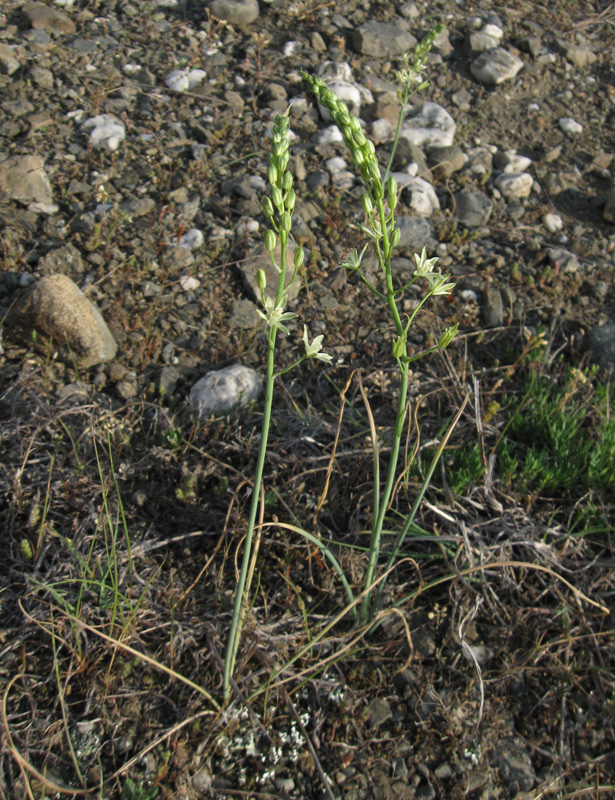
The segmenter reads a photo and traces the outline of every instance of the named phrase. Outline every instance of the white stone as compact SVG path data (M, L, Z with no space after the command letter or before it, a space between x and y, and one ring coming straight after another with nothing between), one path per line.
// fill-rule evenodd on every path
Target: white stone
M332 184L341 189L350 189L354 186L355 180L355 173L345 170L332 174Z
M361 105L361 94L357 86L354 83L338 80L336 81L327 81L327 86L338 98L346 104L351 115L359 116ZM319 111L323 120L329 121L331 118L330 112L320 103L318 103Z
M558 214L548 213L543 216L543 223L549 232L553 234L563 229L563 223L562 219Z
M470 68L472 74L479 82L490 86L497 85L506 80L514 78L523 66L523 61L516 56L501 48L486 51L473 61Z
M301 42L297 41L290 41L286 42L283 48L283 55L288 58L297 55L301 50Z
M295 96L288 101L291 108L291 114L295 116L299 116L307 111L308 107L307 100L304 96Z
M208 418L212 415L217 416L226 414L237 408L246 406L252 401L257 399L261 391L262 385L261 376L254 370L239 363L216 371L210 371L193 386L190 392L190 402L201 418Z
M332 175L346 169L347 165L345 159L339 156L336 156L329 159L325 162L327 168Z
M509 150L502 153L498 164L504 173L514 173L525 172L532 163L531 159L525 156L519 154L514 150Z
M192 276L182 276L179 280L179 284L182 290L186 292L194 291L199 288L201 284L199 280Z
M393 134L393 127L390 121L385 118L374 120L371 127L371 138L376 142L385 142L392 138Z
M440 209L440 204L434 189L430 183L421 178L413 178L406 186L403 191L410 194L410 200L409 205L418 215L428 217Z
M122 122L112 115L105 113L88 119L82 124L82 129L89 134L91 144L95 147L104 148L112 152L116 150L125 138L125 128Z
M141 65L137 64L127 63L122 67L122 71L129 75L135 75L140 73L142 68Z
M354 75L351 66L346 62L324 61L319 67L317 71L319 76L326 82L339 80L352 83L354 82Z
M193 69L191 70L185 69L177 70L170 73L165 80L166 87L175 92L181 92L190 91L203 81L207 73L203 70Z
M318 145L328 145L344 141L343 135L339 130L336 125L331 125L318 133L316 139Z
M470 289L466 289L459 292L460 297L464 302L468 302L477 303L478 299L476 292Z
M523 198L528 197L531 191L533 183L533 178L529 173L524 172L520 173L502 173L495 180L494 184L501 192L507 198L514 196L518 198Z
M573 135L577 135L581 134L583 130L583 126L577 122L573 119L568 117L563 117L559 119L559 126L561 130L568 134Z
M243 236L258 233L260 226L257 220L249 217L243 217L238 223L236 229L238 236L242 237Z
M499 26L492 24L486 24L482 30L482 32L489 36L493 37L494 39L501 40L503 37L503 30Z
M441 106L432 102L424 102L415 112L414 108L403 122L400 135L413 144L419 147L433 148L438 147L447 147L452 146L456 129L456 123L450 114Z
M202 232L197 229L191 229L182 235L178 242L177 246L183 249L191 250L200 248L204 242L204 237Z

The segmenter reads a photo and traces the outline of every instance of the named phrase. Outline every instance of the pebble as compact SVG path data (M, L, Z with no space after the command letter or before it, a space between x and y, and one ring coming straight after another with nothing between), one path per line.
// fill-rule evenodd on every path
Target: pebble
M177 92L184 92L192 90L204 80L207 74L204 70L196 69L187 70L186 69L172 71L165 79L165 85L171 90Z
M177 243L177 247L191 251L200 248L204 242L204 234L198 229L191 229L182 235Z
M34 29L63 34L71 34L76 32L76 24L65 14L42 3L34 2L25 5L23 8L23 13Z
M90 142L93 147L102 148L106 149L112 152L116 151L125 138L125 126L121 121L111 114L106 113L87 119L82 125L82 130L89 134Z
M583 126L572 118L568 117L563 117L558 120L559 127L562 131L572 136L580 135L583 131Z
M247 405L258 398L262 389L262 380L260 376L254 369L240 364L236 364L216 371L210 371L194 385L190 391L190 400L193 407L200 417L206 419L212 416L220 416Z
M15 56L14 49L8 45L2 43L0 46L0 73L11 75L17 71L21 66L19 61Z
M532 177L529 173L523 172L521 173L502 173L495 179L494 184L497 189L507 198L515 197L519 199L529 197L534 182Z
M55 213L59 208L54 204L51 184L44 168L44 159L41 155L13 156L0 163L0 193L11 199L28 206L31 210L49 213Z
M189 292L194 291L199 288L201 284L200 280L192 276L182 276L179 280L179 284L181 288L184 292Z
M470 227L482 227L486 225L493 211L493 204L489 197L479 190L467 189L463 189L454 195L454 213L456 217L461 223Z
M209 5L209 9L212 15L217 18L228 22L233 25L242 26L249 25L258 19L259 15L259 6L257 0L213 0Z
M316 137L316 144L325 146L345 141L344 140L343 135L339 130L336 125L331 125L318 133Z
M388 721L392 716L392 711L389 701L385 698L380 698L378 697L371 701L368 708L369 712L369 722L374 727L378 727Z
M494 163L496 168L506 173L519 173L524 172L529 168L532 163L532 159L517 153L516 150L506 150L508 151L498 152L494 158Z
M410 194L409 205L417 214L424 217L428 217L440 210L440 205L439 200L433 187L428 181L418 177L412 179L407 183L402 192L406 197Z
M606 198L606 203L603 212L603 217L606 221L611 223L615 223L615 184L607 191Z
M604 325L592 328L586 338L588 347L591 352L592 361L603 369L615 370L615 323L608 323Z
M553 234L558 232L562 230L563 226L563 222L561 216L553 213L548 213L543 216L543 223L549 232Z
M360 54L378 58L390 58L401 55L417 46L417 40L407 31L394 24L370 20L354 30L352 37L352 43L355 50Z
M513 79L523 67L523 61L516 56L501 48L497 48L494 50L490 50L483 53L471 64L470 71L474 78L481 83L488 86L493 86L498 85L507 80Z
M427 149L437 147L448 147L453 144L456 128L456 124L453 118L441 105L428 101L419 106L417 110L411 110L402 123L400 137L419 147L423 147Z
M579 269L579 262L577 256L573 253L561 247L549 248L547 252L550 264L558 270L564 273L576 273Z
M504 307L501 292L494 287L488 287L483 291L482 300L482 309L484 320L486 325L492 327L498 327L503 325L504 321Z

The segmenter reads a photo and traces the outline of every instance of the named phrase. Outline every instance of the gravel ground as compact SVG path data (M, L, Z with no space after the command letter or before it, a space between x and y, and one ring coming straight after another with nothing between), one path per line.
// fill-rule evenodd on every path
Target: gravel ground
M392 331L379 306L352 275L334 268L360 240L361 191L350 157L302 86L299 70L322 74L359 114L385 165L398 113L395 78L403 53L440 21L446 25L429 57L429 88L414 98L393 166L402 189L396 216L403 233L395 269L411 275L413 254L424 246L458 282L451 302L435 305L412 331L416 349L432 344L446 327L459 322L460 335L446 358L415 372L412 394L438 398L424 421L433 437L476 375L490 397L537 341L549 344L550 364L615 366L615 61L615 8L606 2L349 2L345 4L248 0L28 3L6 0L0 10L0 321L2 541L0 671L4 694L1 792L8 798L55 796L61 787L109 798L200 797L482 798L615 797L614 632L603 606L613 608L612 544L569 536L560 503L482 490L458 499L443 489L423 516L422 525L451 544L424 542L430 559L419 561L421 594L406 608L404 619L388 618L380 635L356 643L349 628L313 647L263 702L267 674L303 646L343 599L334 579L307 549L280 532L272 532L238 674L240 697L222 715L169 669L219 695L220 665L228 622L235 550L241 539L259 430L258 403L226 418L199 419L189 405L190 389L207 371L240 363L261 372L266 347L255 292L255 273L266 257L262 208L272 117L290 107L296 204L293 236L306 248L306 268L291 306L335 358L330 373L321 363L287 378L276 394L275 433L266 479L268 517L310 525L338 426L339 394L354 367L362 370L382 431L390 429ZM341 464L318 525L336 537L363 529L369 508L367 429L358 414L342 426ZM290 363L302 332L294 321L279 358ZM496 566L475 583L458 572L488 562ZM417 588L417 574L410 565L395 592ZM59 308L67 328L44 330ZM481 411L474 405L463 418L469 431ZM350 554L345 565L354 575L362 556ZM165 666L166 673L138 657L145 652ZM451 581L423 592L444 573ZM250 713L240 700L254 693Z

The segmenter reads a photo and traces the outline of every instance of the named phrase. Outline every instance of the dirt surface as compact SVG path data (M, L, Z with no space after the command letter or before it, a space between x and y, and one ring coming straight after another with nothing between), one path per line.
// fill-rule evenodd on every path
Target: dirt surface
M499 3L261 3L256 19L231 25L201 3L94 2L37 8L12 0L0 8L0 308L2 321L31 284L44 275L65 274L97 305L118 347L114 359L86 369L32 331L25 338L4 325L0 359L0 675L2 726L0 790L3 797L194 798L537 798L615 797L614 472L606 465L597 483L575 465L565 482L533 482L526 457L541 431L528 423L540 405L532 380L558 391L555 409L590 410L564 462L584 447L611 418L615 250L613 186L615 118L614 7L605 2ZM339 178L329 159L349 153L318 138L326 127L298 72L316 72L325 60L348 63L355 82L373 93L359 111L369 136L397 115L394 72L402 66L400 54L371 56L356 33L372 20L421 38L440 20L447 28L429 57L429 87L412 103L437 102L456 124L453 149L407 148L398 164L432 185L439 208L421 212L411 190L402 191L395 217L408 225L394 268L402 281L414 271L413 253L425 246L457 283L453 296L429 305L410 334L415 350L433 345L448 325L459 323L459 335L448 350L418 364L412 375L404 464L384 537L397 530L415 500L431 456L457 409L466 403L383 598L381 624L371 633L356 628L337 574L312 546L285 525L301 526L329 543L356 594L361 591L373 500L371 414L386 463L398 386L391 348L395 334L380 302L351 274L335 268L350 248L361 245L361 186ZM224 653L260 435L261 401L224 417L199 419L189 403L190 387L209 370L241 362L262 372L267 343L249 280L263 260L261 208L272 118L290 105L296 202L293 232L307 254L289 337L280 337L279 364L296 360L303 324L324 340L334 364L307 363L277 381L265 480L262 536L232 701L220 710ZM471 37L487 24L501 29L500 47L523 62L518 74L495 86L483 85L471 71L479 52ZM86 120L109 113L125 134L112 151L90 140ZM498 182L519 155L533 184L525 197L498 190ZM464 189L485 198L492 211L476 225L460 209ZM205 72L189 91L173 91L166 80L174 70ZM383 166L390 152L391 136L375 143ZM203 244L190 249L184 235L200 231ZM227 3L232 12L250 12L250 3ZM418 291L406 300L409 314L421 297ZM511 440L510 463L502 455L505 437ZM378 285L377 263L365 270Z

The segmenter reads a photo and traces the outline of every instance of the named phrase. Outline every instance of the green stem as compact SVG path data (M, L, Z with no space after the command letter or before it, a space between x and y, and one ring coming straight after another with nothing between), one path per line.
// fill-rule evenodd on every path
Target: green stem
M252 543L260 499L260 494L269 435L275 378L274 369L277 328L269 327L267 335L266 389L261 436L256 469L253 486L250 511L239 578L237 586L230 632L226 650L223 679L223 695L225 701L229 698L233 673L245 615L247 594L250 588L247 579L252 552ZM281 253L281 267L276 296L276 306L280 303L283 295L286 277L286 252L288 241L288 232L280 231Z
M379 513L373 526L370 544L368 566L366 572L364 587L366 591L362 601L360 617L361 623L364 624L370 620L373 614L373 606L370 610L371 591L367 591L373 582L379 554L382 531L386 514L393 489L397 467L405 417L407 396L409 380L409 365L402 361L401 368L401 382L396 421L386 482L380 501Z

